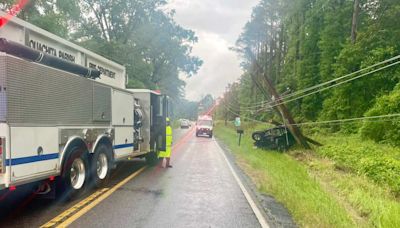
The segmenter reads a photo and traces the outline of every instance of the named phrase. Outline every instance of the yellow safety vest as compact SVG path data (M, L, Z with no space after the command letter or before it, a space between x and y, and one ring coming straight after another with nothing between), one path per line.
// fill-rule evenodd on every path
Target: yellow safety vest
M166 151L160 151L159 156L160 157L169 157L171 156L171 152L172 140L173 140L172 135L172 127L170 126L166 126Z

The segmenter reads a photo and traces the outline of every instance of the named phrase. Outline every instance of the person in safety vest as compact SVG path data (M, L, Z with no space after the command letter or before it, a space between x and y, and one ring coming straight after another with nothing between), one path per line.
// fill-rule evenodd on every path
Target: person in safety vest
M172 168L172 165L170 165L171 150L172 142L172 128L170 124L170 119L168 118L166 118L166 151L160 151L159 157L161 158L165 158L166 162L166 168Z

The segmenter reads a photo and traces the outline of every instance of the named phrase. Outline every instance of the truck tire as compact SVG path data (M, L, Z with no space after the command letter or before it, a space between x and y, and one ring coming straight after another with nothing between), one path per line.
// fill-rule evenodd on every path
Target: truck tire
M108 183L110 176L112 164L111 163L111 154L110 147L104 144L100 144L96 149L92 157L91 162L90 169L91 169L90 173L91 181L94 187L99 188L104 186Z
M81 195L85 190L89 175L88 156L87 151L82 147L77 146L72 148L70 152L63 165L62 173L58 185L58 195L62 201L68 201L73 199Z
M147 153L145 157L146 161L146 163L150 166L156 166L159 162L159 160L156 152L152 151L152 152Z
M255 131L252 135L252 139L257 142L261 141L263 137L264 133L260 131L256 132Z
M212 138L213 136L212 132L209 136L209 138Z

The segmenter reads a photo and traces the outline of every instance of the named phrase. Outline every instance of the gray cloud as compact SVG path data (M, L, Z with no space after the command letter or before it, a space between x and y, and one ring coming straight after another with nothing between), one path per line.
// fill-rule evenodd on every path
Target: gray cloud
M258 0L173 0L169 3L169 7L176 9L176 21L183 26L191 29L195 31L199 38L199 42L194 47L193 54L199 56L204 60L204 64L199 73L191 78L185 80L187 84L186 89L186 99L197 100L202 96L209 93L214 96L218 96L222 94L227 84L236 80L243 73L239 66L240 62L235 53L229 50L234 44L241 32L243 27L250 17L252 8L257 4Z

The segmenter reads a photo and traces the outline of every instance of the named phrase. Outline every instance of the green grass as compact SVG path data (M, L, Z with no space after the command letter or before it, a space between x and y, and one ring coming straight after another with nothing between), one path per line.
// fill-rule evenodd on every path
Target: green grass
M225 142L231 149L237 157L241 165L253 179L255 179L258 187L261 191L272 195L279 201L283 203L289 210L298 224L302 226L311 227L349 227L354 225L354 224L343 208L331 197L323 190L316 180L310 178L306 168L298 163L297 161L288 155L274 152L268 152L258 149L252 149L252 141L247 133L243 139L241 148L237 146L237 137L233 129L222 127L219 124L216 129L216 136Z
M316 149L317 153L334 161L335 161L335 167L339 169L346 170L350 172L365 176L377 183L387 187L394 195L400 196L400 149L389 145L379 144L369 140L362 140L359 135L338 135L324 136L318 135L317 139L322 142L325 146Z
M298 225L302 227L400 227L400 204L390 189L376 184L368 177L352 171L354 169L349 165L349 171L338 168L337 162L323 152L324 148L331 148L333 144L338 147L343 146L343 139L334 137L317 139L327 144L315 153L295 149L285 154L253 148L251 136L251 132L261 127L252 125L244 125L245 134L240 148L237 144L237 136L233 128L217 124L215 131L216 136L229 146L233 152L239 164L253 180L261 192L273 195L277 200L281 202L288 208ZM394 155L396 150L387 153ZM359 145L360 141L355 141L355 145ZM351 142L352 138L346 138ZM353 159L350 163L355 163Z
M325 176L325 181L336 187L337 192L348 201L351 206L355 208L359 215L363 216L368 221L368 225L379 227L400 227L400 204L399 200L400 192L400 149L389 145L378 144L370 140L363 140L357 135L338 135L322 136L320 135L315 137L325 145L315 150L319 156L327 158L332 161L329 169L322 169L318 170L319 174Z

